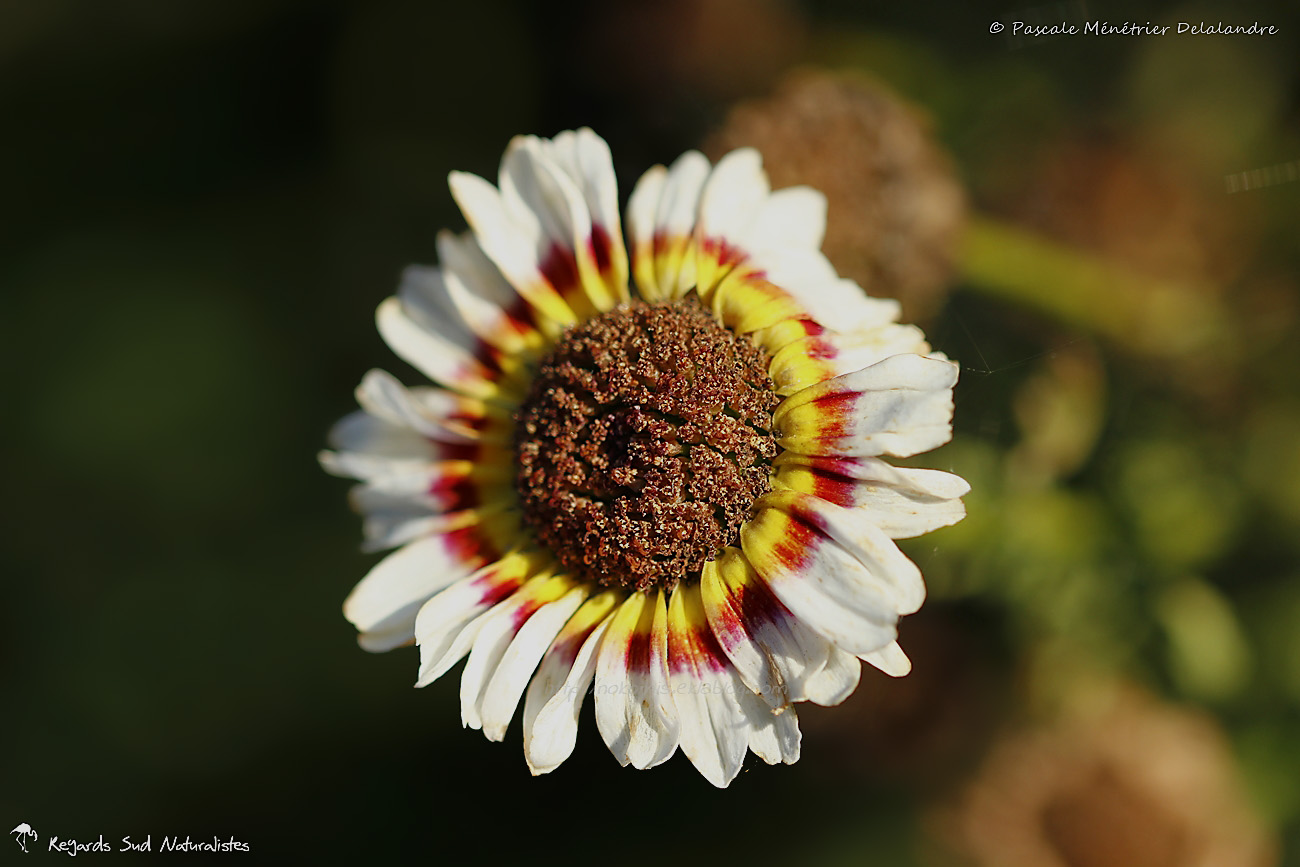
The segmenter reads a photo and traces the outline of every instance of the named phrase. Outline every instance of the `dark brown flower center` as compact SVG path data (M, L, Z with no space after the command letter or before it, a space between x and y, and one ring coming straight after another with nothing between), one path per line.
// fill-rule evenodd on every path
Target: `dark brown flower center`
M539 539L575 577L636 590L698 580L700 569L724 547L734 543L755 499L769 490L769 466L778 449L770 431L772 411L780 400L766 371L770 360L764 351L723 327L691 296L688 300L650 304L634 301L570 329L541 362L532 386L515 417L516 484L526 521Z

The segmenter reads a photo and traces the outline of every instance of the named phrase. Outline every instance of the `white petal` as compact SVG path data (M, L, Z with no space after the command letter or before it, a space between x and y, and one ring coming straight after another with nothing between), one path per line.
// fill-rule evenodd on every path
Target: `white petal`
M453 301L440 268L417 265L410 265L403 270L396 295L403 311L417 326L446 335L453 342L472 352L476 346L477 339Z
M680 747L706 779L715 786L726 787L740 770L750 739L750 724L741 707L740 694L751 695L730 664L709 629L700 598L700 588L678 585L673 594L668 615L669 681L679 723Z
M831 331L845 333L860 332L891 323L898 318L900 308L895 300L870 298L856 282L838 276L828 259L818 251L782 247L765 249L755 253L753 267L760 269L766 278L792 295L817 322Z
M862 659L886 674L895 677L904 676L910 672L912 667L910 661L896 641L878 651L862 655Z
M697 224L697 237L739 241L767 200L770 188L758 151L751 148L743 148L728 153L716 165L705 183L701 194Z
M552 284L581 313L593 305L595 310L607 310L625 298L619 297L620 289L625 289L625 278L607 283L599 270L595 256L592 218L582 192L576 184L582 180L572 178L550 158L551 147L545 141L532 137L518 137L512 142L503 159L499 183L503 202L511 213L529 212L536 217L542 234L536 251L540 275ZM576 269L576 274L564 270L548 270L556 256L567 257ZM614 256L612 236L601 240L611 245L610 253Z
M863 510L840 507L813 496L797 494L787 500L789 508L807 522L814 522L817 529L849 553L866 568L899 614L911 614L920 609L925 597L925 587L919 570L873 522L872 515Z
M655 255L654 260L658 283L666 298L680 298L696 287L697 277L695 258L693 250L696 219L703 187L711 171L710 163L701 153L689 151L680 156L669 169L657 210L653 238Z
M376 322L383 339L397 355L435 381L466 394L488 398L495 393L495 374L486 368L474 355L478 339L443 323L425 321L419 323L395 296L382 302L376 313Z
M693 240L700 195L711 168L709 161L699 152L689 151L678 158L670 168L654 167L645 173L635 187L628 206L629 233L633 245L634 271L643 298L652 301L679 298L695 287L695 262Z
M326 471L334 475L367 480L390 477L399 478L424 472L433 459L432 448L426 439L419 438L419 443L412 450L418 449L431 453L416 457L391 457L383 454L345 451L341 452L322 451L318 455L318 459ZM385 444L379 444L376 450L388 448ZM367 415L359 412L358 416Z
M760 207L745 234L744 243L754 252L785 247L790 247L815 251L820 249L825 234L827 203L825 195L811 187L797 186L774 191Z
M588 127L577 130L561 132L549 141L542 140L546 155L564 170L581 192L593 220L612 230L620 227L616 178L608 145Z
M431 461L389 461L383 464L375 464L364 468L370 471L365 484L352 489L353 506L360 511L389 508L395 505L386 498L402 499L411 504L420 504L430 511L437 510L439 502L429 493L440 480L451 478L447 462Z
M543 606L519 628L483 692L480 709L483 731L488 740L499 741L503 739L515 710L529 680L551 643L569 618L580 606L588 594L587 587L576 587L559 600Z
M564 577L540 576L532 579L513 595L483 616L477 626L471 650L462 674L460 693L463 725L476 729L482 727L482 705L488 684L520 630L546 605L559 600L575 588L574 582Z
M356 586L348 596L343 607L345 617L363 633L399 631L405 635L404 642L414 638L414 626L418 609L434 594L473 571L478 564L468 560L450 545L446 536L437 535L415 541L389 555L378 563Z
M794 340L773 355L769 371L779 394L790 395L812 384L866 368L894 355L928 353L930 348L920 329L909 325L892 324L872 328L861 332L840 333L831 331Z
M436 458L436 448L427 438L408 428L399 426L363 411L357 411L346 416L334 425L328 434L328 442L340 452L323 454L321 459L327 470L336 474L358 478L367 478L374 473L387 471L389 462L404 462L419 466Z
M960 521L966 514L960 497L969 491L969 485L958 476L938 471L896 468L876 458L864 457L818 457L786 452L777 459L775 481L779 486L811 494L840 506L851 508L891 538L908 538L918 536Z
M464 172L451 172L448 180L453 196L473 231L480 247L511 285L520 290L535 280L537 274L538 252L544 233L537 217L525 208L519 212L508 207L500 191L483 178Z
M413 640L411 627L403 622L386 628L358 634L358 645L367 652L380 653L411 644Z
M789 575L772 572L766 573L784 604L815 629L833 642L854 652L869 652L895 639L897 633L889 615L861 604L851 607L845 604L846 591L852 591L850 575L858 569L840 550L820 556L818 567L826 576L818 586L805 578L792 579Z
M777 441L782 447L805 454L873 456L883 454L905 457L932 449L951 439L952 388L957 379L958 367L953 363L916 355L897 355L858 371L816 384L786 398L775 410L772 421L781 435Z
M509 597L540 571L539 561L516 554L511 554L452 584L428 601L419 611L414 627L414 633L420 648L420 666L417 686L428 685L452 667L470 648L481 624L480 619L496 605Z
M486 409L481 403L443 389L431 388L408 389L393 376L381 370L372 370L366 374L356 391L357 402L368 412L392 424L409 428L423 436L453 443L474 441L477 437L473 430L458 420L468 414L479 415Z
M552 323L562 325L572 324L577 320L572 309L541 274L542 257L546 255L548 244L537 216L526 210L508 210L501 193L486 181L472 174L454 172L448 177L453 195L473 230L481 248L515 289L541 316L541 324Z
M851 654L874 652L895 640L897 616L917 610L925 594L919 571L881 531L846 510L809 495L786 491L767 495L757 502L758 515L741 529L741 542L746 556L783 604L810 627Z
M502 161L498 185L507 208L514 215L532 214L541 230L541 242L547 246L555 242L571 248L575 236L590 234L590 215L580 203L580 194L569 179L549 160L535 137L520 136L512 141Z
M799 759L801 737L794 707L789 707L776 711L753 695L739 694L742 710L748 721L750 731L749 748L767 764L792 764Z
M669 677L679 723L680 747L692 763L711 784L720 788L726 788L739 772L750 743L751 725L739 708L737 690L748 691L732 670L724 670L697 675L676 671Z
M668 686L666 636L666 607L662 592L657 592L652 600L643 593L633 593L612 616L598 654L595 687L595 703L597 726L608 747L621 764L643 769L665 762L676 750L678 743L678 725Z
M409 267L404 271L399 296L409 311L423 311L416 319L421 322L442 321L462 335L472 335L473 339L463 338L468 346L479 340L477 352L489 357L495 352L510 354L522 351L528 345L510 314L530 316L519 297L483 253L470 233L458 238L449 232L439 234L438 244L442 268Z
M689 236L694 232L701 195L711 170L710 162L698 151L687 151L676 159L668 171L656 212L654 231L665 236Z
M510 311L521 298L484 252L472 232L457 234L444 230L438 234L437 241L438 255L449 290L459 288L465 295L473 297L501 311ZM465 315L467 323L474 320L477 316ZM461 296L453 291L459 302Z
M588 604L602 609L593 613L594 624L589 631L575 626L574 642L578 644L577 652L557 641L548 652L529 686L525 702L523 722L525 756L533 775L547 773L558 767L572 752L576 743L580 709L595 676L598 650L609 622L609 616L603 612L613 605L601 606L603 600L593 599ZM583 617L581 609L575 618Z
M617 182L608 145L588 127L574 131L564 131L543 145L549 157L566 172L581 194L593 227L599 227L609 245L610 264L613 270L611 278L616 285L625 287L628 274L627 252L623 245L621 221L618 206Z
M835 645L803 626L793 614L781 604L737 549L726 549L721 556L703 567L700 586L703 603L710 627L723 650L747 687L775 709L808 699L807 682L824 666Z
M665 186L668 174L664 166L654 166L643 174L633 189L627 208L627 219L629 238L632 245L633 273L642 297L649 301L661 300L671 297L660 287L655 265L654 246L658 205Z
M833 706L839 704L855 691L860 681L861 666L857 657L834 646L828 657L826 665L815 674L809 678L805 687L810 701L823 706Z
M400 493L369 485L354 487L349 495L354 509L364 515L363 526L365 541L362 547L366 551L379 551L405 544L439 531L445 520L427 498L416 495Z
M781 246L761 249L751 254L757 268L761 268L765 277L795 296L820 323L824 317L830 320L826 325L837 330L844 325L846 318L855 312L856 301L866 295L858 289L855 296L842 286L851 282L840 279L831 262L817 249L805 249Z

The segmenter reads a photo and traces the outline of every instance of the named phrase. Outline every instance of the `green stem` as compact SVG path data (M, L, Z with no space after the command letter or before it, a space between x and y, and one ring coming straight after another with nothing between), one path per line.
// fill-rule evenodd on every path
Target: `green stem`
M971 220L961 248L959 266L967 284L979 292L1027 305L1139 352L1174 358L1214 347L1219 350L1233 343L1231 323L1222 305L1207 288L1139 275L1125 268L1014 226L976 215Z

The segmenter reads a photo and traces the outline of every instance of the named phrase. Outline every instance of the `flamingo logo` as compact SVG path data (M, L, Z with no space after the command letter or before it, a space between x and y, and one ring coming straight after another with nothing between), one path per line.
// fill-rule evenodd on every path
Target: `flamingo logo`
M29 824L24 822L11 831L19 845L20 845L25 853L28 851L25 844L25 838L30 836L34 841L38 839L38 834L33 830Z

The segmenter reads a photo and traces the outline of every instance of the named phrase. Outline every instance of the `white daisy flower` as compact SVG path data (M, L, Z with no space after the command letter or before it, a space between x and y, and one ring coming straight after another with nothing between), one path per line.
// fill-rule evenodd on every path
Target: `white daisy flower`
M377 326L394 352L438 384L410 389L380 370L367 374L356 394L362 409L337 424L321 461L329 471L362 480L353 492L371 549L396 548L359 583L343 605L364 649L382 651L415 642L420 648L419 687L434 681L466 657L460 689L463 723L501 741L521 702L525 758L535 775L556 769L573 751L582 701L592 693L599 733L621 764L652 768L681 749L711 783L726 787L750 750L769 763L793 763L800 754L795 702L839 703L857 687L861 659L895 676L911 667L895 640L898 618L918 610L926 593L920 573L893 542L959 521L968 484L950 473L892 467L881 456L907 457L948 441L957 365L932 352L919 328L898 323L896 302L867 298L856 284L840 278L819 251L825 224L825 197L808 187L771 191L755 150L737 150L713 165L695 151L643 175L627 204L628 255L608 146L588 129L547 138L519 137L509 143L496 186L470 174L452 173L449 185L472 230L438 237L439 266L408 268L396 296L380 304Z

